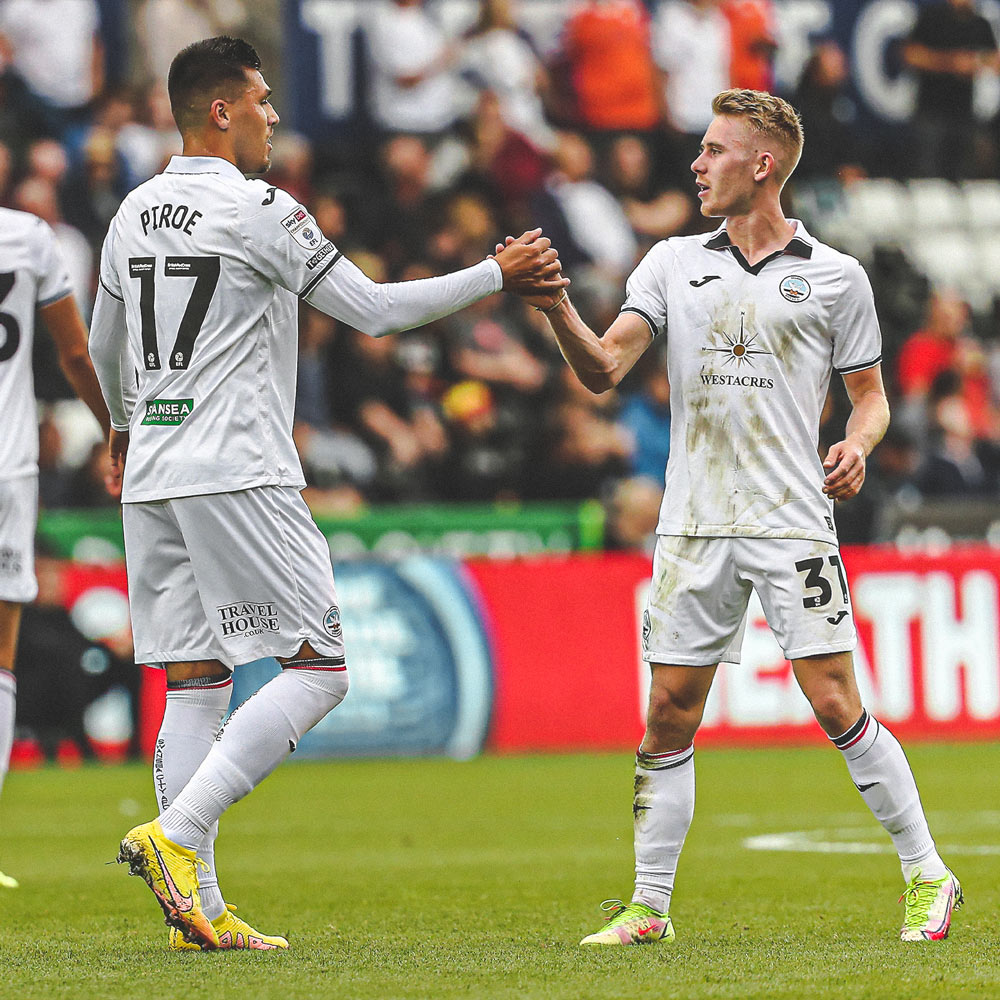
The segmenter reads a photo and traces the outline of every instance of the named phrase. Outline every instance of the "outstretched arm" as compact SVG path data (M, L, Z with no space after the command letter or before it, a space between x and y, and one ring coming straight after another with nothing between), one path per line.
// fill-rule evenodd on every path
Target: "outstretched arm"
M526 233L498 251L495 256L469 268L438 277L391 283L378 283L369 279L350 260L340 257L328 269L329 277L315 282L305 296L311 305L365 333L377 336L414 328L451 314L491 294L503 290L521 294L545 294L562 290L570 282L561 276L558 255L538 229Z
M889 424L890 414L881 373L881 364L870 368L843 375L844 381L852 406L852 412L847 422L845 438L831 447L823 463L827 473L822 491L835 500L846 500L858 494L865 480L867 457L885 434Z

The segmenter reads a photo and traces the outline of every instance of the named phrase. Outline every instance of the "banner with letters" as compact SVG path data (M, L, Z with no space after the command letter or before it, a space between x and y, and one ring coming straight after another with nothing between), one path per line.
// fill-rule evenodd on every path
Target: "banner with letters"
M641 659L641 620L651 567L648 557L630 552L461 562L420 556L396 561L353 560L335 566L351 680L349 699L301 742L296 757L446 754L465 759L485 748L499 752L622 750L636 746L642 735L649 669ZM984 547L956 547L937 555L876 548L843 550L860 638L855 661L864 704L904 740L996 739L1000 734L1000 551ZM699 744L758 745L823 741L823 736L754 600L739 665L719 668L699 736ZM46 593L57 594L79 632L127 660L129 643L125 572L120 564L104 567L45 561ZM161 671L142 666L137 698L113 688L88 707L84 722L100 755L119 758L131 738L147 754L152 753L163 707L164 677ZM277 671L273 659L237 668L234 707ZM22 741L14 762L33 759Z
M920 6L932 0L775 0L779 44L776 73L782 94L792 93L816 39L834 38L849 57L853 86L864 124L908 121L913 112L916 93L914 76L903 69L900 44L912 28ZM364 122L366 94L364 27L378 6L370 0L290 0L285 6L285 89L288 95L287 124L317 140L355 132ZM545 59L558 49L563 24L573 5L564 0L535 0L518 5L517 19ZM427 0L425 7L452 39L458 37L476 21L480 0ZM995 76L983 73L977 83L976 105L983 118L992 117L1000 107L1000 83ZM992 24L1000 39L1000 0L979 0L975 6ZM662 0L647 0L654 13Z

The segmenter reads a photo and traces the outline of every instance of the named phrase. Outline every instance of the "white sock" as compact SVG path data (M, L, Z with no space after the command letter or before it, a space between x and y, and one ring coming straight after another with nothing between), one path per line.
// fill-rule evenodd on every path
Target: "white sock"
M221 678L200 678L168 683L165 710L154 753L153 774L159 810L165 810L189 781L213 745L232 693L232 677ZM199 868L199 890L203 910L209 919L214 919L226 910L215 867L214 844L219 825L213 824L198 850L198 856L207 868Z
M208 831L228 807L246 795L274 770L294 749L301 737L342 701L348 689L347 671L339 657L286 662L282 673L263 686L232 714L204 760L183 790L159 817L166 837L190 849L199 847Z
M636 760L634 803L634 844L636 864L636 879L632 902L641 902L664 914L669 911L678 859L694 814L695 792L694 749L692 744L681 750L651 755L639 749Z
M839 737L831 738L833 743L843 754L852 780L872 812L889 834L899 856L904 878L907 883L915 869L920 869L922 875L930 879L940 878L947 874L947 868L938 854L925 817L914 778L904 752L892 733L864 710L857 723Z
M4 780L8 771L14 733L16 709L16 677L10 670L0 668L0 790L2 790Z

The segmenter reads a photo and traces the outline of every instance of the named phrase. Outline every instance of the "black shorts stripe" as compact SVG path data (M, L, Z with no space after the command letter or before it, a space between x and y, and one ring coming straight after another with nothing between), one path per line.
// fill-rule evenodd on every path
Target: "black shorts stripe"
M300 297L304 298L310 294L318 284L328 273L343 256L342 252L338 251L326 266L316 275L313 278L300 293Z
M847 374L867 369L873 367L881 362L883 356L879 355L875 359L868 361L836 369L837 373L841 375Z
M103 278L98 279L102 288L103 287L106 292L119 301L124 302L124 298L111 290L103 280Z
M658 335L659 331L657 325L647 313L635 307L623 307L621 310L622 313L628 312L633 313L641 317L650 327L654 337Z

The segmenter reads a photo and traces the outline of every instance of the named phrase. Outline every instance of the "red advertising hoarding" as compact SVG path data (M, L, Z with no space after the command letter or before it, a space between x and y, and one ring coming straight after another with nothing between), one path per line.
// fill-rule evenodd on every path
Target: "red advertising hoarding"
M651 563L639 554L601 554L505 561L470 561L460 570L484 629L492 675L492 701L485 747L505 752L635 748L642 735L648 668L640 659L640 622ZM953 549L939 555L911 554L877 548L845 550L844 561L850 578L860 642L855 658L864 704L904 739L979 739L1000 737L1000 552L978 547ZM698 741L743 745L817 741L824 739L755 601L751 606L741 665L719 667ZM123 567L94 568L67 563L60 566L62 599L77 619L109 614L117 622L126 587ZM163 708L163 673L144 668L138 723L141 748L150 753ZM363 688L367 675L363 625L350 668ZM123 652L129 641L126 630L100 639ZM345 602L344 629L351 654L351 622Z
M640 617L651 567L649 560L635 555L604 555L505 563L472 562L467 567L481 593L493 646L496 692L488 745L503 751L632 747L641 739L647 668L640 659ZM860 640L857 658L859 683L866 706L906 740L995 738L1000 732L1000 553L987 548L959 548L934 556L871 548L843 552L851 583ZM737 744L799 742L824 739L755 601L751 608L741 665L719 668L698 741Z

